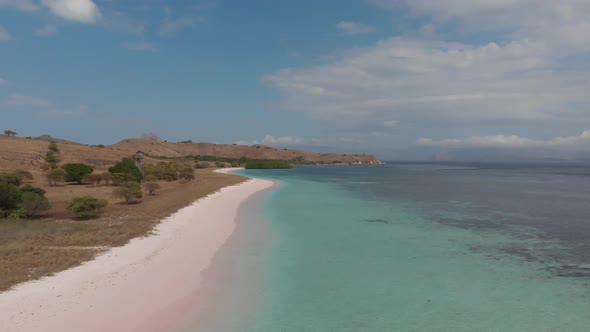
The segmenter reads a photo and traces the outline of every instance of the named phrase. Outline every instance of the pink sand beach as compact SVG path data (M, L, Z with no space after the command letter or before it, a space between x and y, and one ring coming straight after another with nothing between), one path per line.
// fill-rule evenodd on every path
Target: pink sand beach
M271 187L274 182L260 179L253 179L238 185L227 187L180 210L162 221L151 236L135 239L125 246L112 249L85 264L43 279L18 285L14 289L0 294L0 329L7 332L96 331L166 331L174 329L196 305L203 306L198 295L203 273L207 269L216 253L228 239L236 227L236 219L239 206L255 193Z

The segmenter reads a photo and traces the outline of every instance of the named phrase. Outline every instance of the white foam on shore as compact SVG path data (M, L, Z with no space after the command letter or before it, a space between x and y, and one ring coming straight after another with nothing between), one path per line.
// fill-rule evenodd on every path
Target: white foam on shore
M239 206L252 194L271 187L274 182L260 179L252 179L238 185L227 187L180 210L162 221L155 229L154 235L135 239L125 246L111 249L97 258L82 265L36 281L24 283L7 292L0 294L0 330L8 332L51 331L162 331L174 326L198 299L194 296L198 291L202 278L200 273L208 267L216 253L228 239L236 227L236 219Z

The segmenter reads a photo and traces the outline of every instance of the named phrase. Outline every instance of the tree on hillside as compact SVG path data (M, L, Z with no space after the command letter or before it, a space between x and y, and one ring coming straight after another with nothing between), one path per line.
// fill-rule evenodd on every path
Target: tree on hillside
M22 201L22 194L15 185L8 184L4 183L0 183L0 217L4 218L10 214L14 210L18 208Z
M34 217L38 215L43 211L48 210L50 206L48 201L46 197L37 193L33 192L24 192L22 195L22 212L23 216L29 218Z
M60 152L59 151L59 149L56 142L55 141L51 141L49 144L48 149L53 152L56 153Z
M183 166L185 167L181 168L179 174L180 178L186 181L190 181L194 179L195 177L194 172L194 168L189 166Z
M143 194L139 183L134 181L129 181L122 184L116 189L114 193L115 197L124 198L127 204L129 204L135 200L137 200L141 198Z
M21 180L17 175L9 173L0 173L0 183L10 184L16 186L20 186L22 181Z
M16 136L17 134L17 133L11 130L4 130L4 133L5 135L10 137L11 136Z
M83 179L82 178L82 182L87 183L95 184L96 185L100 185L100 184L103 180L103 174L97 173L93 173L91 174L85 175Z
M129 174L133 177L136 182L141 182L142 178L141 172L135 164L134 159L130 158L123 158L121 162L118 163L114 166L107 170L111 173L125 173Z
M112 174L110 172L106 172L101 175L102 180L104 181L106 186L110 186L109 185L112 180Z
M73 199L68 206L67 209L74 218L83 219L88 219L97 217L103 208L107 206L108 201L90 196L83 196L81 197L77 197Z
M46 174L46 177L48 181L50 186L53 186L64 180L66 173L63 169L61 169L55 168L57 169L53 169L49 170Z
M45 156L45 161L51 165L52 167L56 167L60 160L56 153L52 151L47 151L46 155Z
M85 164L81 163L69 163L62 166L62 167L66 172L64 179L67 182L76 182L81 185L83 180L85 176L91 174L94 170L94 168Z
M46 192L44 189L32 186L30 184L26 184L26 185L18 189L23 193L28 192L36 193L42 196L44 196Z
M113 173L111 174L112 178L112 184L115 186L119 186L124 183L127 182L131 181L135 181L135 179L131 174L127 173Z
M149 176L153 176L160 180L167 181L173 181L178 179L178 173L177 168L175 163L171 162L160 162L155 165L150 165L145 168L146 179Z
M160 185L154 181L149 181L144 184L145 188L149 193L151 195L155 195L156 190L160 189Z
M13 174L19 178L21 182L26 179L28 180L32 180L33 178L33 176L31 172L26 170L18 169L11 173Z

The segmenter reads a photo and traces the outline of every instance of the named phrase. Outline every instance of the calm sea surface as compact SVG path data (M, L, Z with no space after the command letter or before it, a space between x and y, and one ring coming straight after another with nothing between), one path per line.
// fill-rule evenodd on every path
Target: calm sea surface
M290 331L590 331L590 167L565 167L522 165L457 164L388 164L381 166L333 166L299 167L292 170L242 171L247 175L281 181L282 186L258 195L242 207L237 234L220 253L213 268L224 270L225 286L215 294L220 298L194 331Z

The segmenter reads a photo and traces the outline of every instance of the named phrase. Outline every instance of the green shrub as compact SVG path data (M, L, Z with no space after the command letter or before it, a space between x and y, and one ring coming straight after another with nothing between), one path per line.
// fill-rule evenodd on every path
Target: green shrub
M145 180L146 181L148 181L152 182L160 180L154 175L152 174L148 174L150 175L146 175Z
M18 189L23 193L28 192L34 193L39 195L44 196L46 192L44 189L36 187L31 186L30 184L26 184L26 185Z
M97 185L99 185L103 180L103 174L98 173L94 173L92 174L88 174L83 177L82 182L85 183L91 183Z
M28 180L32 180L33 178L33 176L31 172L26 170L18 169L11 173L16 176L20 179L21 182L26 179Z
M149 193L151 195L155 195L156 190L160 189L160 185L157 183L153 181L149 181L144 184L145 188Z
M221 168L225 167L226 164L224 163L226 162L218 161L216 163L215 161L215 166L219 168Z
M8 184L16 186L20 186L22 182L20 178L16 175L11 173L0 173L0 183Z
M134 159L130 158L123 158L121 162L118 163L114 166L108 169L109 172L114 174L117 173L127 173L132 177L134 181L141 182L142 178L141 172L135 164Z
M94 170L94 168L85 164L81 163L69 163L62 166L62 167L66 172L64 179L67 182L75 182L81 185L85 176L91 174Z
M106 186L110 186L109 185L112 180L112 174L110 172L106 172L101 174L101 178L105 183Z
M60 152L59 151L59 149L56 142L55 141L51 141L49 144L48 149L53 152L56 153Z
M45 161L50 164L55 164L59 163L60 159L58 157L55 152L51 151L47 151L45 158Z
M148 166L145 168L145 172L146 176L152 175L156 177L157 179L165 181L173 181L178 179L178 172L176 164L172 162L160 162L157 164Z
M22 194L20 190L15 186L11 184L4 183L0 183L0 217L5 217L7 216L19 207L22 202Z
M250 161L246 162L245 167L247 169L289 169L293 167L291 164L285 161L265 160L260 160L256 161Z
M195 177L194 168L193 168L189 166L185 166L180 170L179 174L181 179L186 181L190 181L194 179Z
M133 181L136 179L130 174L128 173L112 173L111 176L113 185L118 186L126 182Z
M24 210L20 204L18 207L8 212L10 213L7 215L7 219L12 220L19 220L24 214Z
M67 209L74 218L81 219L88 219L97 217L101 212L102 209L108 205L108 201L90 196L84 196L80 197L73 198L67 208Z
M237 168L235 167L240 167L240 163L236 162L232 162L231 165L231 167Z
M117 189L116 188L114 193L115 197L124 198L127 204L129 204L134 201L142 198L142 192L141 187L139 183L134 181L123 182Z
M209 168L209 164L205 162L198 162L195 164L195 168L200 169L204 169Z
M29 218L37 216L41 212L49 209L49 204L48 200L44 196L34 192L28 192L22 193L22 215Z

